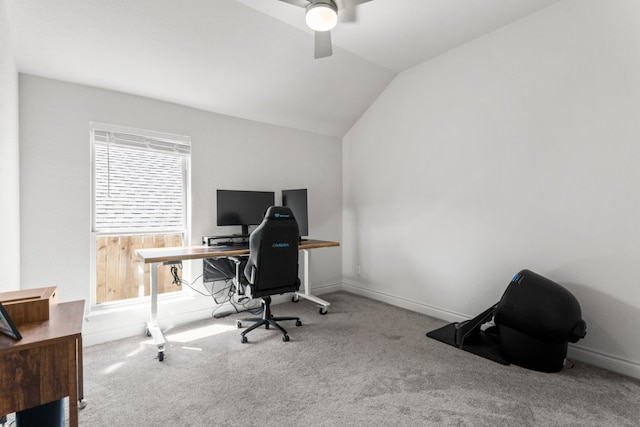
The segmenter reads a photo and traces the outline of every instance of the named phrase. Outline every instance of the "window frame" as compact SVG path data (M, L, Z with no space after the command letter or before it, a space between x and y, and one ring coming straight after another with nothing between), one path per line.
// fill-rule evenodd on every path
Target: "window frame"
M97 303L97 274L96 257L97 253L96 242L99 236L119 235L123 236L132 235L146 235L182 233L185 246L190 242L191 224L191 138L187 136L116 125L94 122L90 122L89 130L91 174L90 189L90 213L91 217L90 232L90 291L91 311L122 307L123 306L138 306L142 304L148 304L150 296L137 297L108 302ZM180 153L183 158L182 167L183 186L184 190L183 199L183 226L158 229L118 229L112 230L106 229L96 230L96 144L95 131L133 135L156 141L164 141L170 144L179 144L188 148L188 154ZM182 290L159 295L159 299L183 297L190 294L187 287L183 286ZM183 270L183 277L189 277L189 263L185 263Z

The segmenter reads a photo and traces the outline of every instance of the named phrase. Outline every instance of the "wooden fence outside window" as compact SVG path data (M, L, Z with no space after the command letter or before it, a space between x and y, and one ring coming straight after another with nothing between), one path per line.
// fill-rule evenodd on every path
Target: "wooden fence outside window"
M140 262L135 252L138 249L183 246L183 234L156 234L154 235L121 235L98 236L96 243L96 304L117 301L150 295L150 268L149 264L144 265L144 280L140 283L139 272ZM181 286L174 284L169 266L159 265L158 270L158 294L181 290ZM182 279L182 270L178 269L178 274Z

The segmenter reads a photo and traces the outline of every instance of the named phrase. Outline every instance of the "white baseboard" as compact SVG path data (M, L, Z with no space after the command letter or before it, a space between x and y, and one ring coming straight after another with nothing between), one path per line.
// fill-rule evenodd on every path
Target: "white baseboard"
M342 288L342 290L383 302L412 311L427 315L439 319L445 320L449 322L458 322L470 319L467 316L440 308L432 306L404 298L366 288L356 284L344 282Z
M578 360L615 372L634 378L640 379L640 363L621 358L616 356L583 347L576 344L569 344L568 357Z
M83 328L83 346L89 346L104 343L138 335L143 337L149 316L146 310L142 315L137 311L123 313L119 312L85 316L85 324ZM183 324L212 317L211 316L212 308L200 309L171 315L161 316L159 319L160 325L164 330L168 326L172 327Z
M342 290L343 290L343 284L341 283L332 283L334 284L314 285L311 291L312 295L320 295L332 292L336 292Z
M450 322L458 322L470 319L471 317L400 297L385 293L369 289L359 285L345 282L342 286L342 290L383 302L406 309ZM640 362L636 362L574 344L569 344L568 357L591 364L595 366L635 378L640 379Z

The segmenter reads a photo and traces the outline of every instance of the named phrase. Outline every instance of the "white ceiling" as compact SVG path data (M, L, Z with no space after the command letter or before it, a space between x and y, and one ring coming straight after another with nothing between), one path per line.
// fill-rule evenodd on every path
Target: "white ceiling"
M561 0L374 0L358 6L358 22L341 22L332 32L334 56L313 60L313 33L304 25L304 9L276 0L6 0L16 61L20 72L145 96L210 111L332 136L344 135L397 73L537 11Z

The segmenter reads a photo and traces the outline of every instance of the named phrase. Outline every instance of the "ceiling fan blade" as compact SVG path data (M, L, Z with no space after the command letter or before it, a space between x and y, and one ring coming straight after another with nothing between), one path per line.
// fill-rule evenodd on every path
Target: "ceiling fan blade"
M280 1L291 4L297 6L301 7L306 8L309 3L309 1L307 0L280 0Z
M340 18L341 22L355 22L357 19L357 15L356 6L373 0L343 0L343 6L340 14Z
M315 42L314 57L317 59L330 56L332 55L332 47L331 36L330 31L323 31L325 32L315 31Z
M346 5L340 12L339 17L341 22L355 22L357 18L357 14L355 5L349 2L350 3L346 3Z

